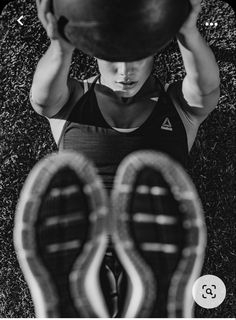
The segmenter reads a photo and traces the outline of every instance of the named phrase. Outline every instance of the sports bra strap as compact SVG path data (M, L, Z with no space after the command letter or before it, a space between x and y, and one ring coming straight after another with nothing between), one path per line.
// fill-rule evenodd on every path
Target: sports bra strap
M89 87L88 81L86 80L83 81L84 90L84 94L88 91Z
M168 89L170 84L168 83L166 83L164 87L165 91L167 92Z
M94 87L97 81L100 77L100 74L96 76L91 85L90 87L89 84L89 83L87 79L83 81L84 94Z

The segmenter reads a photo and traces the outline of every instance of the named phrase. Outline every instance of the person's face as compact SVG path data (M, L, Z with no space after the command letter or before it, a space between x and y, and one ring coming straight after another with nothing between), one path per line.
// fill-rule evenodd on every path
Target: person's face
M150 56L141 60L132 62L111 62L99 59L97 59L98 65L101 75L101 83L111 89L120 97L128 98L134 96L141 88L151 73L153 66L154 56Z

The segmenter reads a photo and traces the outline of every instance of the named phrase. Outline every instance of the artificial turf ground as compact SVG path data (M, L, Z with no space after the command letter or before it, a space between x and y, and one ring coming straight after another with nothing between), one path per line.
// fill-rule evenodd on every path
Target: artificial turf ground
M37 62L48 47L49 42L44 31L37 18L34 0L15 0L6 7L1 17L0 26L0 73L0 217L0 317L34 317L33 305L25 282L16 259L12 239L15 209L19 193L29 171L39 159L56 149L47 121L35 113L30 106L28 95L33 75ZM210 45L217 59L221 73L221 96L217 107L202 125L191 153L189 164L189 172L195 183L203 203L208 234L208 242L202 274L213 274L218 276L226 283L227 293L225 301L216 309L204 309L196 306L195 317L234 317L236 313L236 245L235 192L235 132L236 72L236 19L232 8L227 4L218 0L203 0L202 5L202 10L198 23L199 29ZM164 82L170 82L183 78L184 72L181 57L175 42L173 42L156 58L155 73ZM81 79L97 73L95 60L76 50L70 72L71 77ZM22 14L24 25L20 26L16 21ZM218 26L206 26L206 22L217 22Z

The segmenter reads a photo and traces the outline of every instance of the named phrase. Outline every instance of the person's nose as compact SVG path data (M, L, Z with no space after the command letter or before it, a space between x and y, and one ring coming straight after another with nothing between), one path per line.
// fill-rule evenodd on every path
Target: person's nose
M132 64L131 64L127 62L122 62L118 63L117 67L117 71L119 75L123 76L127 76L131 74L132 72Z

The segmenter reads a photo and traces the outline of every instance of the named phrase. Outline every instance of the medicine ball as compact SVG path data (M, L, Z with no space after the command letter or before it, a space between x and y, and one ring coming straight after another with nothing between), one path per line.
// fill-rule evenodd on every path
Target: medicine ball
M107 61L135 61L154 54L167 45L176 34L190 13L191 6L188 0L53 0L53 11L58 21L58 25L59 31L63 37L77 48L88 54Z

